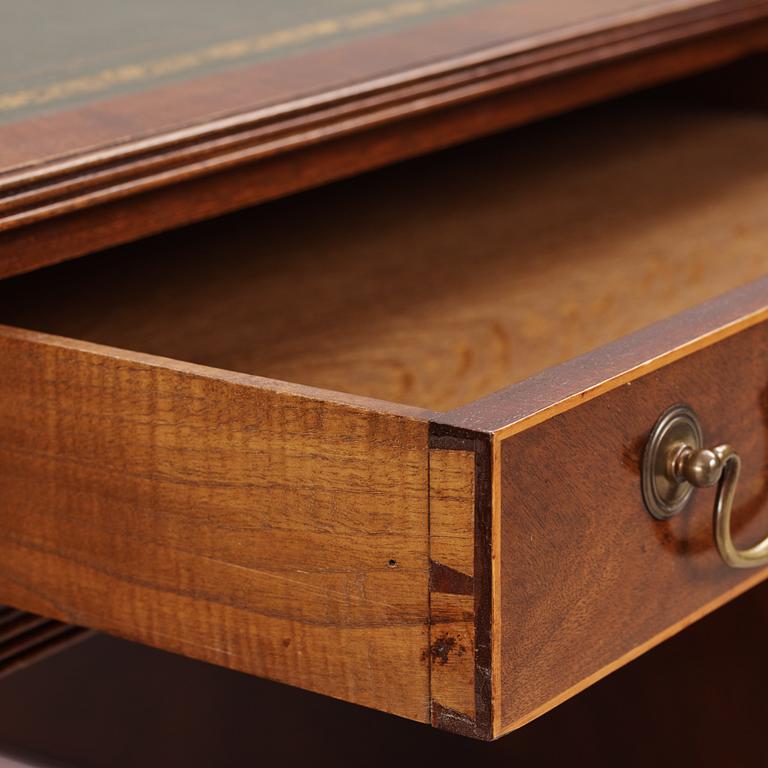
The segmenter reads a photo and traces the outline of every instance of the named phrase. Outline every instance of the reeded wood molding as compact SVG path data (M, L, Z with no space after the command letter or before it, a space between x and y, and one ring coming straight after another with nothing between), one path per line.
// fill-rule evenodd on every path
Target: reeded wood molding
M0 606L0 679L13 674L90 637L94 634L91 630L57 621L6 606Z
M660 2L589 22L465 53L370 80L326 91L320 82L311 85L315 95L257 107L225 118L200 122L190 126L9 170L0 176L0 232L28 226L44 220L210 174L349 135L420 113L437 113L452 106L599 63L606 62L759 19L768 18L767 0L718 0L714 2Z

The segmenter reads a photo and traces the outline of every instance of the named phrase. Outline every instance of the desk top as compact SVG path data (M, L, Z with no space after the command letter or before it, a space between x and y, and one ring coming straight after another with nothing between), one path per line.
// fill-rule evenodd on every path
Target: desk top
M311 0L271 0L265 3L248 0L218 0L214 7L208 0L70 0L66 3L48 1L16 4L3 14L2 45L0 49L0 122L12 122L113 97L265 61L284 59L386 32L403 30L491 5L500 5L502 0ZM392 64L397 67L397 54L393 51Z
M0 277L278 196L617 93L726 61L768 46L768 0L312 0L220 0L215 5L205 0L41 0L4 10L0 32Z

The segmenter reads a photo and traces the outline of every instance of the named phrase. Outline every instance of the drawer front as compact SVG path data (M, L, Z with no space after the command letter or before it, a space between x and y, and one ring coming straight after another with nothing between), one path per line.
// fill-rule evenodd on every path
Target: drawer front
M665 521L655 520L644 507L640 475L644 448L655 421L671 404L686 403L700 418L706 445L733 443L744 461L734 511L734 533L737 543L745 547L768 534L768 323L762 323L653 373L629 382L595 399L500 442L500 650L501 719L514 725L529 719L765 577L765 570L739 570L726 566L717 551L713 535L714 488L696 490L690 504L679 514Z
M475 451L478 489L487 477L492 490L482 500L477 493L474 561L477 713L476 733L493 738L521 726L768 576L766 568L734 569L718 553L713 528L716 488L696 489L684 511L666 520L655 519L644 506L641 476L645 447L657 419L669 408L682 403L693 409L701 422L704 446L731 443L742 458L731 529L737 546L744 548L768 535L768 278L763 280L441 417L441 441L463 442ZM493 457L485 470L481 458L489 453ZM477 681L489 681L482 696Z

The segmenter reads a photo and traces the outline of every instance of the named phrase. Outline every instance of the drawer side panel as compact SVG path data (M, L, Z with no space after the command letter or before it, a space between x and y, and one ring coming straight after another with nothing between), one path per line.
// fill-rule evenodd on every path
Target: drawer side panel
M0 334L0 601L29 611L420 720L429 719L428 669L425 659L428 642L427 424L416 418L323 399L258 379L6 328Z

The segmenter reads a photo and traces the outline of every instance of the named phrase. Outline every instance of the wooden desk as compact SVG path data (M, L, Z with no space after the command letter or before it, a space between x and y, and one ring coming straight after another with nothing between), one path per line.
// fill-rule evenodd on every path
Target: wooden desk
M742 460L732 529L738 548L768 532L765 490L768 282L768 133L764 99L767 2L447 3L313 5L313 17L243 17L200 31L193 8L183 38L160 25L152 36L131 26L139 8L93 17L105 40L125 29L122 47L102 44L80 61L75 36L50 53L65 80L49 65L18 72L32 84L0 92L7 120L0 128L0 271L0 527L0 602L21 610L367 706L478 739L496 739L528 723L762 581L767 570L731 568L713 529L716 490L698 490L683 513L662 522L649 514L647 445L656 421L672 405L690 406L702 424L701 448L732 443ZM22 45L3 54L23 63Z
M50 2L51 24L40 24L46 5L19 9L3 27L6 82L0 93L0 274L11 274L230 211L644 86L688 74L766 48L768 3L755 0L568 0L512 0L429 0L345 2L251 4L225 0L217 6L217 22L208 21L204 5L179 2L111 4L82 0L63 11ZM183 23L170 24L184 6Z

